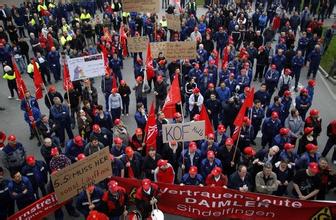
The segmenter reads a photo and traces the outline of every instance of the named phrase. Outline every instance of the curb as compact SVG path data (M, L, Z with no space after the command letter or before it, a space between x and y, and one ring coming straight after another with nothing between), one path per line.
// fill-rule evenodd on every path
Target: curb
M327 79L334 85L336 85L336 79L334 77L330 77L328 73L320 66L319 65L319 70L323 76Z

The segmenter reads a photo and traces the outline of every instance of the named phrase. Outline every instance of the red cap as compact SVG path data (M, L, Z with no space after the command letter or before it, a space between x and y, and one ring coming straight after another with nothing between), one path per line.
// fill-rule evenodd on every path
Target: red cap
M165 65L165 60L161 60L157 63L160 65Z
M214 139L215 137L213 133L210 133L207 135L208 139Z
M200 91L200 89L196 87L196 88L193 89L193 93L199 93Z
M316 81L312 79L311 78L308 82L308 85L312 87L316 86Z
M315 109L310 110L310 114L309 112L310 116L318 116L319 114L319 110Z
M119 137L115 137L117 138L114 138L114 143L117 144L122 144L123 140Z
M136 79L136 81L142 81L144 79L140 76L139 75Z
M250 119L249 118L245 116L243 119L243 123L250 124Z
M163 76L162 75L158 75L157 77L157 81L162 81L163 80Z
M78 136L75 136L73 140L75 144L79 146L80 147L82 147L84 144L82 137L80 135L76 135Z
M314 129L313 127L306 127L304 130L304 134L308 134L312 132Z
M10 134L7 139L9 141L16 141L16 136L12 134Z
M148 191L150 189L151 185L151 180L149 179L143 179L142 182L142 188L146 191Z
M286 97L287 97L291 96L291 92L289 90L285 90L284 95Z
M310 152L318 149L318 146L315 145L311 143L310 143L305 146L305 147L308 152Z
M109 218L103 213L99 212L95 210L91 210L89 213L89 214L86 219L87 220L108 220Z
M78 161L82 160L86 158L85 154L81 153L77 155L77 159Z
M140 128L136 128L135 133L137 135L142 135L143 133L142 129Z
M35 165L36 161L35 157L32 155L30 155L26 157L26 163L31 166Z
M50 86L48 91L54 93L52 92L56 92L56 87L53 85Z
M276 65L274 64L272 64L271 67L272 69L276 69Z
M194 174L194 175L198 173L198 168L195 166L191 166L189 170L189 174Z
M214 170L211 171L211 173L213 176L217 176L221 174L222 170L220 167L216 167L212 169Z
M244 152L244 154L251 156L253 156L257 153L256 152L253 148L254 147L248 146L250 147L245 147Z
M114 94L118 92L118 89L116 88L112 88L111 92Z
M118 187L118 182L117 182L113 180L112 180L108 182L108 187L109 191L113 193L117 191Z
M160 167L167 165L168 161L169 160L165 160L161 159L159 161L158 159L157 166Z
M234 143L233 139L231 138L227 138L225 142L225 145L233 145Z
M55 156L59 154L59 151L57 147L53 147L51 150L51 156Z
M178 112L176 112L175 114L174 112L174 116L175 120L176 118L180 118L181 116L182 115Z
M223 124L219 124L217 128L217 130L221 132L225 132L226 130L224 125Z
M292 71L288 68L287 67L284 71L285 74L287 75L291 74Z
M308 90L306 88L302 88L300 91L300 93L304 94L308 94Z
M209 64L213 64L211 65L215 64L215 60L213 59L212 58L209 62Z
M287 128L281 128L279 133L281 134L279 135L287 135L289 133L289 129Z
M310 171L315 174L319 173L319 167L318 163L314 162L309 163L309 167L308 165Z
M191 141L190 143L189 141L189 149L191 149L196 150L197 148L197 146L195 142Z
M273 113L272 111L271 118L273 119L277 119L279 117L278 113L274 111Z
M284 145L284 149L287 150L293 149L295 146L293 144L289 143L285 143Z
M196 121L199 121L200 119L200 115L199 114L195 114L193 118L195 122Z
M97 133L100 132L100 126L98 124L94 124L93 127L93 132Z
M133 156L134 152L132 148L128 146L127 148L126 146L125 153L128 157L129 156Z
M117 119L114 120L114 124L116 125L120 125L121 124L121 120L117 118Z
M210 150L207 152L207 157L210 158L214 158L215 156L214 151Z
M213 83L209 83L208 86L208 88L214 88L214 84Z

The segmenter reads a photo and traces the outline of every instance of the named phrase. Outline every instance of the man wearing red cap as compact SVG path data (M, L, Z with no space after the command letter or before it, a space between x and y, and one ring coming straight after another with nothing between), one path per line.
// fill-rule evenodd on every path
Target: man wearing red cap
M222 173L222 169L219 167L215 167L211 172L206 178L205 183L206 186L216 187L220 187L227 188L228 180L227 176Z
M277 112L272 112L271 115L271 117L266 118L263 123L262 126L262 142L261 144L263 148L268 144L270 148L272 145L274 137L278 134L278 133L281 127L281 121L279 120L279 116Z
M320 182L321 180L317 174L319 173L319 168L318 163L314 162L310 162L307 168L302 170L297 171L293 179L293 195L295 195L298 199L305 200L314 200L316 195L318 194L320 186Z
M149 217L152 211L152 207L157 203L160 196L158 185L155 184L150 181L152 180L147 179L143 179L142 182L141 186L137 189L135 196L136 205L137 209L141 212L142 218L145 219Z
M227 138L224 145L222 145L218 151L217 156L217 157L222 163L223 167L223 173L229 176L234 172L236 171L236 167L238 163L240 155L240 151L238 148L235 153L235 148L233 139L231 138Z
M151 88L146 84L144 84L143 79L141 76L138 76L136 79L135 86L133 88L134 92L135 90L136 103L142 103L144 106L147 111L147 95L151 90Z
M191 166L194 166L199 167L202 158L201 157L201 152L198 148L197 150L197 145L194 141L190 142L189 143L188 149L184 149L181 154L181 156L179 160L179 163L182 169L182 173L189 170Z
M279 134L276 135L273 139L273 145L272 143L273 147L275 145L279 147L281 151L283 150L284 146L284 144L290 142L289 133L289 129L287 128L282 128L279 130Z
M308 94L311 99L312 102L314 96L314 92L315 88L314 88L316 85L316 81L312 79L311 79L309 80L308 81L308 85L307 83L306 89L308 90Z
M219 122L219 115L221 112L222 105L220 101L216 98L216 93L215 95L214 93L210 95L210 99L205 100L205 106L207 110L209 118L212 124L215 128L218 126Z
M200 90L196 87L193 91L193 95L192 93L188 100L189 106L190 116L190 120L192 120L195 114L199 114L201 110L204 100L204 99L201 93L200 95Z
M299 112L302 119L304 119L306 118L306 114L308 110L311 106L312 104L311 100L308 94L308 90L304 88L302 90L301 88L300 94L295 98L296 108Z
M109 129L105 127L101 127L100 125L96 124L95 123L92 127L92 131L90 135L90 139L94 137L97 138L100 143L102 143L104 147L112 147L113 134L112 133ZM107 122L110 121L109 118ZM111 124L110 126L112 126Z
M32 185L36 199L40 198L38 190L40 189L41 193L42 193L42 197L46 195L47 195L46 189L44 185L48 183L48 172L47 167L45 162L40 160L36 160L34 156L30 155L26 157L26 165L22 168L21 173L23 175L27 177L30 181Z
M113 138L114 138L118 137L122 139L124 144L127 146L129 143L129 136L130 136L127 129L126 124L125 126L121 119L115 119L114 122L114 126L112 132L113 130Z
M152 147L150 147L148 151L148 153L144 159L143 164L143 170L145 174L145 178L147 178L153 181L154 181L154 174L157 167L157 164L160 159L161 159L161 155L156 152L156 148Z
M45 100L45 104L49 110L53 104L54 106L54 104L53 100L55 96L56 97L60 98L61 102L63 102L63 97L57 90L55 85L50 85L48 91L49 92L45 95L44 102Z
M320 134L322 130L322 120L319 113L319 110L315 109L311 109L309 113L309 115L305 120L305 126L303 127L312 127L314 132L313 135L316 137L320 136Z
M206 158L203 159L200 166L200 172L204 180L208 175L209 175L211 171L214 167L218 167L222 168L222 162L218 159L215 156L215 152L211 150L208 150L206 154Z
M167 90L168 86L164 80L162 75L158 75L157 78L156 82L154 84L155 103L155 113L162 109L163 105L164 105L167 94Z
M94 185L91 185L86 188L86 189L79 193L78 197L77 195L76 207L79 212L86 217L89 215L90 211L95 210L100 210L101 208L102 202L103 190L98 187Z
M209 133L207 136L207 139L205 140L204 141L201 145L200 149L201 149L202 156L203 158L206 157L207 152L210 150L212 150L216 154L219 149L219 145L218 143L214 141L215 137L213 133Z
M297 154L300 155L305 152L306 152L306 148L307 144L310 144L317 145L317 139L314 135L314 129L311 127L308 127L304 128L304 135L299 139L299 143L298 147Z
M154 181L157 182L174 184L175 177L175 173L173 168L171 164L167 160L159 159L157 163L157 167L154 171Z
M274 91L277 86L280 75L279 71L277 70L277 66L274 64L272 64L270 69L265 73L265 81L267 88L268 94L269 92L270 98L273 95Z
M308 166L310 162L315 162L317 163L321 156L319 152L318 151L318 146L313 144L307 144L305 148L306 148L306 152L303 153L300 158L296 162L296 167L299 169L306 169Z
M65 149L65 155L70 159L72 163L75 163L77 161L77 157L80 153L84 153L84 149L86 144L86 142L81 136L77 135L72 139L67 142Z
M126 147L125 150L125 154L121 157L121 161L122 161L125 167L125 177L130 178L141 178L142 170L142 158L140 154L138 152L134 152L132 148L130 147Z
M127 214L128 198L125 188L122 187L118 185L118 182L111 180L108 184L108 191L104 192L104 193L101 199L102 201L101 205L101 209L106 215L110 217L110 219L119 219L122 215L126 216Z
M147 155L146 154L146 150L145 152L146 146L144 139L143 130L140 128L136 128L135 132L131 139L131 143L130 144L133 150L138 152L143 156Z
M125 147L126 147L123 143L122 139L118 137L114 138L113 141L114 143L110 149L111 154L116 158L120 159L125 153Z
M287 160L290 165L290 166L294 167L295 166L295 162L299 159L299 157L295 151L295 145L292 144L287 142L287 143L284 144L284 148L280 153L280 159L283 160Z
M240 157L239 159L239 163L240 165L244 165L246 166L248 171L250 171L255 168L254 167L253 161L255 160L256 151L250 146L246 147L245 147L243 152L242 152Z
M148 118L146 112L145 105L144 107L143 103L137 103L136 106L136 111L134 116L137 126L138 127L142 129L144 132L145 128L147 121Z
M183 175L181 181L180 185L188 185L199 186L203 186L203 182L204 182L203 178L201 174L198 174L198 168L196 166L192 166L189 168L189 172Z
M19 170L23 167L25 162L26 152L24 148L21 143L16 141L16 136L12 134L10 134L7 139L8 141L7 145L2 149L3 154L2 155L2 161L5 167L11 171L12 170Z
M219 124L217 127L217 130L216 130L214 135L215 137L214 141L220 146L224 145L227 138L228 138L225 132L226 132L225 126L223 124Z

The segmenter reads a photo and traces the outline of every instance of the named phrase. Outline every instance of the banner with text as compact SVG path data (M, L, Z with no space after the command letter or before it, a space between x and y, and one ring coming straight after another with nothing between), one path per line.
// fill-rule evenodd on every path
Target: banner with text
M251 193L242 193L236 190L226 189L219 187L182 186L162 183L158 183L161 194L158 203L158 208L164 213L182 216L194 219L220 219L227 218L250 219L260 220L281 219L302 219L307 220L312 219L316 220L321 219L336 219L336 203L297 200L284 197L280 197ZM136 190L141 184L140 180L122 178L118 177L113 177L121 186L125 187L130 196L133 201Z
M153 57L158 57L159 52L162 52L164 57L168 60L189 59L196 59L197 57L196 46L196 42L192 41L179 41L175 42L157 42L151 43L151 50Z
M101 54L93 54L95 55L86 56L82 57L72 58L68 60L68 65L70 76L71 81L74 81L79 80L101 76L105 75L105 69L103 55Z
M156 0L122 0L122 5L124 13L125 12L146 12L155 13L160 11L160 1Z
M167 14L166 13L167 23L168 29L169 29L179 32L181 31L181 22L180 17L179 15Z
M20 210L13 215L8 218L8 220L24 220L37 219L41 219L46 216L53 212L62 206L64 204L58 204L55 193L50 193L37 201L21 210Z
M65 201L75 196L85 189L90 185L98 183L108 177L112 175L112 169L111 165L109 149L105 148L87 157L86 158L68 166L61 170L51 175L51 178L58 201L61 202Z
M192 141L201 140L205 138L205 121L198 121L194 122L190 122L173 124L163 124L162 127L163 143L167 143L171 141L181 142L188 141Z
M142 52L146 51L147 47L148 37L146 36L140 36L138 37L128 37L127 40L128 50L129 52L134 53Z

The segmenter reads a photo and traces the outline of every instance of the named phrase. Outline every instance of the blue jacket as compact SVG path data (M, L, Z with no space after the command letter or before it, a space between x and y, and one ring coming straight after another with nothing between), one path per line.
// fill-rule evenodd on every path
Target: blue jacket
M185 173L187 174L184 174L181 180L181 184L182 183L186 185L192 185L196 186L202 184L203 184L204 181L201 175L197 173L195 178L191 178L190 174L189 173Z
M312 102L314 95L314 87L313 86L309 86L309 84L306 88L308 91L308 95L311 100L311 102Z
M287 49L287 48L286 44L280 43L276 45L276 50L274 51L279 51L277 50L282 49L284 51L288 50Z
M278 70L274 70L270 69L265 73L265 81L266 85L271 85L271 84L275 86L277 85L280 75L279 71Z
M50 51L47 56L47 60L49 64L50 67L54 65L58 67L60 67L60 57L59 52L55 51L55 52Z
M306 169L308 166L310 162L318 162L319 158L320 160L321 155L319 153L315 153L312 159L311 157L310 157L308 152L304 152L301 156L296 162L296 168L299 169Z
M7 212L10 211L6 208L8 208L8 204L11 203L14 205L14 203L11 197L10 196L9 192L8 187L10 180L6 179L3 179L0 183L0 210L1 210L0 214L0 218L3 219L7 219L7 217L10 213Z
M230 89L230 90L232 94L235 90L237 83L236 79L234 79L230 81L229 79L225 79L225 81L224 81L227 87Z
M301 37L298 42L298 47L297 49L302 51L304 53L306 51L309 40L307 37Z
M273 103L268 107L267 111L266 116L269 117L271 116L272 112L277 112L279 116L280 120L281 118L281 117L284 113L284 105L280 103L280 105L275 105L277 104Z
M3 157L4 157L2 162L3 162L6 168L18 167L23 165L25 162L26 152L24 148L21 143L17 142L15 147L9 146L9 144L6 145L2 150L4 154Z
M138 111L136 111L135 115L134 115L136 123L137 123L137 127L144 129L145 129L145 128L147 121L146 117L140 112Z
M191 167L191 159L189 154L189 150L183 150L179 159L179 163L180 165L184 164L185 166L185 171L188 172L190 167ZM193 158L193 165L199 168L200 168L201 159L202 159L201 151L197 149Z
M210 150L214 151L215 153L216 154L219 149L219 144L215 142L213 144L211 147L212 148L208 148L208 141L206 140L205 139L202 143L200 148L201 152L202 158L206 158L207 152Z
M85 140L83 141L84 145L83 146L79 146L74 143L73 138L66 143L65 152L65 154L71 161L73 163L77 161L76 158L79 154L84 153L84 149L86 144L87 144Z
M267 21L267 17L268 19L267 15L265 15L261 14L259 17L259 22L258 20L259 27L266 27Z
M222 146L224 145L226 140L228 137L225 132L224 134L223 132L222 136L220 136L220 135L216 129L214 136L215 134L215 140L214 140L217 144L218 142L218 146ZM221 137L221 138L220 142L219 139L219 138L217 137Z
M205 34L206 28L207 28L205 23L200 23L198 26L199 31L202 35Z
M112 145L113 137L113 133L111 131L104 127L101 127L101 131L100 133L96 133L92 131L90 135L90 138L95 137L99 140L98 141L102 143L105 147L108 146L110 147Z
M237 78L237 84L240 85L240 88L242 92L246 86L247 88L250 84L251 80L247 75L245 76L239 75Z
M251 115L252 113L252 125L256 126L260 126L265 116L265 112L263 108L255 109L257 108L253 107L252 108L249 112Z
M208 54L206 50L204 49L199 49L198 48L197 53L199 56L198 60L202 63L205 63L207 60L207 56Z
M295 163L299 158L299 156L294 152L293 151L290 155L286 150L282 150L280 154L280 159L283 160L287 160L291 163Z
M199 80L197 84L200 90L201 90L201 94L204 94L209 84L209 83L213 83L214 81L213 77L208 75L202 74L199 79Z
M112 69L115 74L121 74L121 61L118 57L118 59L114 60L116 59L112 59L109 61L109 65L111 69Z
M26 164L22 169L21 172L21 174L27 177L30 181L34 189L36 189L38 186L47 184L48 180L48 174L46 162L37 160L35 165L34 166L30 166Z
M213 65L212 67L208 66L207 67L208 71L208 75L212 78L212 83L213 81L214 85L217 85L217 80L218 70L217 66Z
M229 177L229 181L228 186L229 188L239 190L239 188L244 186L245 184L248 188L250 192L251 191L253 186L253 182L254 182L251 177L249 173L247 173L245 178L244 179L244 180L241 179L238 173L238 171L236 171Z
M55 121L56 122L60 122L61 126L63 122L64 123L71 123L70 117L69 110L68 106L62 104L59 106L54 105L50 108L50 112L53 117L53 118Z
M285 143L289 143L290 141L289 137L286 137L279 134L277 134L273 139L273 145L275 145L279 147L281 151L282 150L284 149L284 145Z
M225 71L224 72L222 68L219 73L219 82L222 82L228 79L230 74L230 71L228 69Z
M225 32L216 32L214 38L214 40L218 43L216 44L220 47L225 47L226 44L228 40L228 34Z
M307 59L310 63L310 65L308 66L313 67L318 67L320 63L321 59L321 53L317 51L315 49L308 55L308 59Z
M34 192L32 186L32 185L28 178L24 176L22 176L22 181L21 181L18 183L14 182L16 181L11 180L8 185L8 188L11 198L18 201L25 201L29 200L31 201L35 200L34 196ZM25 194L23 194L23 192L26 188L28 192ZM13 192L17 193L17 195L13 195Z
M268 92L266 91L263 92L259 90L255 92L254 96L254 100L258 100L257 99L261 102L263 108L267 106L268 105L269 105L270 96Z
M39 106L37 101L35 97L31 96L30 97L28 101L31 108L35 107L39 109ZM20 107L22 111L26 111L26 103L27 105L26 99L23 99L22 98Z
M202 175L204 179L208 176L215 167L220 167L221 169L223 168L222 165L221 161L218 159L216 157L211 165L209 161L206 157L205 159L203 159L201 163L201 167L199 168L201 168L200 172L201 170L201 175Z
M273 139L279 132L280 128L282 127L281 125L281 121L278 119L274 121L269 117L265 119L262 125L262 132L263 136L268 137Z
M118 157L123 155L124 153L125 155L125 145L122 145L120 149L119 149L114 145L112 145L111 149L110 147L110 152L113 156Z
M296 109L300 111L306 110L307 112L310 107L312 103L311 100L312 99L308 96L305 97L301 95L300 95L298 96L297 96L295 100L296 104ZM309 105L306 107L302 107L302 105Z
M86 191L81 191L77 198L76 205L76 207L80 213L84 215L86 217L88 216L90 211L89 207L90 203L89 203ZM95 210L99 210L101 205L101 199L103 195L103 193L102 189L101 189L97 187L96 186L93 192L90 196L91 202L94 206L95 204Z
M272 60L272 64L275 64L276 65L276 69L280 72L282 71L285 65L286 61L286 57L283 55L281 55L281 56L277 54L273 56Z
M202 69L198 69L198 70L194 68L192 68L189 72L188 74L189 78L195 77L197 79L195 80L198 85L199 81L199 80L202 74L203 74L201 70Z
M218 95L219 100L222 102L224 102L228 100L231 96L231 92L229 88L227 87L226 86L223 90L221 87L217 87L216 90L216 91Z
M34 107L32 109L32 113L34 120L37 126L40 122L41 120L41 113L39 109ZM31 122L29 118L28 112L26 111L25 111L24 115L24 119L31 127Z
M294 56L292 59L292 63L291 61L292 67L292 71L295 73L299 73L301 69L304 65L304 57L300 56L302 57Z
M111 94L112 87L112 83L113 81L112 77L111 77L107 79L104 77L103 76L101 83L102 92L104 93Z

